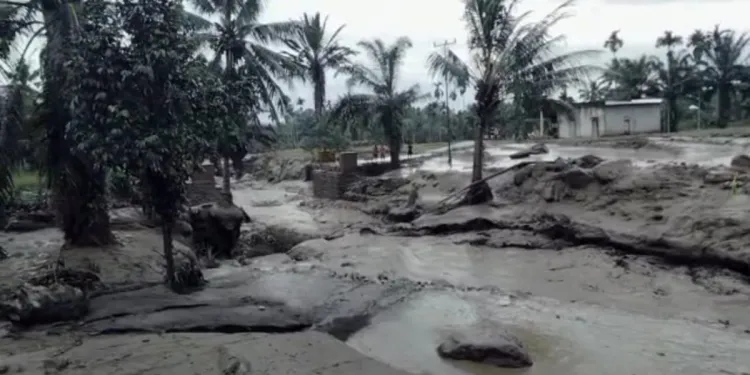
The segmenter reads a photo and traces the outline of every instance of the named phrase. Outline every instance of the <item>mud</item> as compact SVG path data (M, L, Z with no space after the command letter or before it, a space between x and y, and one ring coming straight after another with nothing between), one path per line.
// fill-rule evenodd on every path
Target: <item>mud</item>
M651 139L610 144L548 144L549 154L529 156L530 161L545 162L489 181L497 200L488 206L455 209L444 215L426 214L406 225L386 222L387 209L407 203L412 186L420 188L415 205L428 212L449 193L467 185L470 152L456 151L452 170L441 155L409 168L363 183L364 199L332 202L312 199L307 184L291 180L276 184L242 178L234 184L236 201L252 219L244 228L248 242L255 237L243 262L229 261L205 272L209 285L201 292L178 296L152 286L98 296L91 300L92 312L77 325L52 327L59 336L38 336L33 332L21 333L21 339L0 341L0 350L12 350L11 362L43 365L47 358L61 358L74 363L60 373L139 371L156 374L191 363L190 372L214 366L207 347L242 341L261 343L269 337L286 342L266 344L275 351L257 348L261 368L289 371L291 366L327 374L361 372L378 365L382 373L396 373L376 361L369 362L343 349L329 350L332 344L282 332L305 330L326 332L368 356L414 374L512 374L514 370L440 359L435 347L463 327L496 325L521 340L534 364L525 374L624 374L657 372L667 374L738 374L749 373L750 335L747 272L748 201L743 171L729 169L730 159L741 152L741 146L697 146L690 142ZM160 276L156 271L139 271L129 263L158 262L159 234L133 229L117 233L132 239L98 262L107 270L124 266L105 281L128 282ZM41 231L0 238L10 258L0 263L0 271L18 273L55 245L59 234ZM502 144L488 147L488 173L516 163L507 157L529 145ZM322 348L315 361L294 359L300 344ZM169 352L179 353L174 361L158 360ZM350 363L362 363L363 370L352 370ZM157 336L144 332L181 332ZM111 348L108 354L91 348ZM267 336L248 332L275 332ZM554 162L561 157L572 162Z

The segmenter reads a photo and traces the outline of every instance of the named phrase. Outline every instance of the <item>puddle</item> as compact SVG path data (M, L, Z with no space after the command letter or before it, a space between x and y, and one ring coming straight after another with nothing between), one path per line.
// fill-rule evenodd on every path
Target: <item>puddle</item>
M450 375L474 374L479 375L510 374L545 375L574 374L578 375L687 374L703 374L738 373L750 371L750 366L740 364L740 358L750 357L750 340L732 334L726 331L678 320L657 319L587 306L557 303L551 300L537 301L516 301L510 304L504 299L493 299L479 293L464 293L430 292L377 316L372 325L349 339L348 344L363 353L415 374ZM434 350L449 327L473 324L481 320L488 320L502 323L525 343L535 363L530 369L512 370L440 359Z

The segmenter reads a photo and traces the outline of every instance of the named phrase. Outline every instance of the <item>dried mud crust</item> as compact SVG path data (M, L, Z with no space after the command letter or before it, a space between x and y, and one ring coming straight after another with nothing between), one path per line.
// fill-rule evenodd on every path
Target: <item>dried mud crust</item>
M460 208L443 215L426 215L415 221L410 230L432 234L490 229L503 229L531 231L555 239L565 240L574 245L593 245L614 248L630 253L658 256L675 262L722 266L750 277L750 197L747 193L750 182L750 176L741 170L720 167L712 168L681 164L662 165L646 168L636 168L627 160L605 161L587 157L576 160L533 163L492 183L496 198L495 207Z

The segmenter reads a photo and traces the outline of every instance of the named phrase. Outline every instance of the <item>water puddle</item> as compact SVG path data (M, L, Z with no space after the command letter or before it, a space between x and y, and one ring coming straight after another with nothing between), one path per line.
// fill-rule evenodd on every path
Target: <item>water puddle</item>
M512 302L505 298L493 298L477 293L430 292L377 316L372 325L349 339L348 344L363 353L415 374L454 375L472 374L479 375L512 374L543 375L574 374L578 375L687 374L737 374L750 371L750 366L738 360L750 356L750 340L720 329L695 324L682 320L663 320L582 305L558 303L550 300L516 300ZM482 320L488 320L504 324L525 343L535 363L531 368L523 370L510 370L440 359L434 350L449 327L475 324Z

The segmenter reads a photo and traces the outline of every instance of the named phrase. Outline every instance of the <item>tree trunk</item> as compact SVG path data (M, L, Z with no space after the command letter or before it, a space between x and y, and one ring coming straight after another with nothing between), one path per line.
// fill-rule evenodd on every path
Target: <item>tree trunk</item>
M322 115L324 109L325 101L325 86L326 82L325 73L321 68L315 75L313 84L314 86L314 110L317 119Z
M58 216L67 244L75 246L99 246L115 242L111 231L106 198L106 171L94 169L84 156L76 153L76 147L65 137L65 128L70 118L68 104L64 99L70 96L65 92L66 75L63 67L71 51L66 45L77 24L75 11L80 11L82 4L76 4L75 10L69 9L69 4L46 0L42 2L43 16L47 30L47 44L44 51L42 64L46 96L44 100L47 111L45 121L47 128L49 183L53 189Z
M231 165L229 157L223 157L222 176L222 193L231 195Z
M168 287L174 290L177 286L176 274L173 251L172 233L174 224L172 221L163 218L162 221L163 249L166 266L166 280Z
M390 137L389 142L390 164L391 168L396 169L400 168L400 158L401 140L401 136L395 137Z
M483 177L483 164L484 146L483 144L484 132L486 121L480 118L480 122L477 127L475 135L475 141L474 148L471 185L466 194L462 203L464 204L473 205L482 204L490 201L494 198L491 189L486 181L482 181Z
M722 128L726 128L729 122L731 106L730 96L731 84L720 84L718 87L717 123L718 127Z

